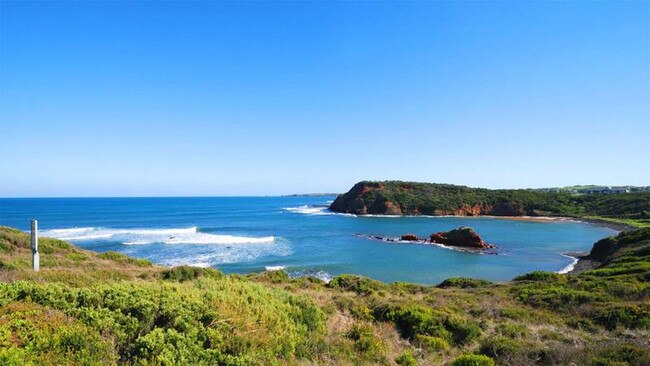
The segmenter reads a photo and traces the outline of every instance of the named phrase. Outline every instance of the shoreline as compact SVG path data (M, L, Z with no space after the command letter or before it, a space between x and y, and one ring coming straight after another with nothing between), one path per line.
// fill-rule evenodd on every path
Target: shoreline
M357 217L380 217L393 218L408 217L413 218L418 217L441 218L451 217L456 218L488 218L518 221L539 222L545 222L554 221L567 222L588 223L598 226L610 228L619 232L635 230L640 228L622 223L618 223L600 219L562 216L508 216L486 215L478 215L474 216L466 215L398 215L376 214L355 214L339 212L327 208L328 211L334 214L349 215Z
M585 252L586 253L563 253L562 256L563 256L575 259L573 263L567 266L557 273L570 275L574 275L579 274L583 272L595 269L602 265L602 262L589 258L589 253Z
M355 214L333 211L329 209L326 210L334 214L355 216L356 217L386 217L390 218L409 217L419 217L442 218L446 217L469 218L479 218L484 217L493 219L518 221L541 222L557 221L586 223L609 228L619 232L624 231L636 230L640 228L634 226L603 220L578 217L560 216L510 216L480 215L473 216L465 215L464 216L458 215L394 215L372 214Z
M541 222L556 221L564 221L593 224L593 225L610 228L619 232L634 230L638 229L638 228L627 224L617 223L605 220L588 218L571 217L537 216L504 216L482 215L482 217L486 217L504 219L519 221Z

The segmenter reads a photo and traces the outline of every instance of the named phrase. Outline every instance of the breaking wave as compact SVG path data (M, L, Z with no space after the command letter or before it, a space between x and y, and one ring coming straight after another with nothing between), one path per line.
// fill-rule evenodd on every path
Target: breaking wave
M561 254L561 256L572 259L572 262L566 266L562 269L556 272L560 274L565 274L570 272L574 270L576 264L578 263L579 259L575 257L565 254Z
M278 271L283 270L287 267L281 265L279 266L266 266L265 269L267 271Z
M291 278L312 277L317 278L326 283L328 283L334 278L331 274L325 271L321 270L299 270L295 271L289 271L287 275Z
M330 211L328 206L322 205L303 205L296 207L287 207L282 209L285 211L301 214L312 215L333 215L352 216L356 216L356 215L345 213L341 213Z
M126 245L141 245L157 243L168 244L222 244L227 245L248 244L269 243L274 241L275 237L271 236L261 237L253 237L215 234L211 233L206 233L199 231L197 227L183 228L155 229L115 229L96 227L87 227L85 228L56 229L40 231L40 235L48 237L52 237L63 240L76 241L118 241Z

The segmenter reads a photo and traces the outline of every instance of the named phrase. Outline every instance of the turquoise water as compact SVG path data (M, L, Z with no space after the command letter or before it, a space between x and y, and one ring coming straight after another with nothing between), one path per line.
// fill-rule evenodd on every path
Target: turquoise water
M464 276L500 281L534 270L559 271L572 263L572 259L561 254L568 251L587 251L596 240L615 234L614 230L584 223L568 222L529 222L490 218L428 217L359 217L329 213L324 206L335 197L196 197L192 198L88 198L0 199L0 224L28 230L31 218L38 219L42 235L65 239L87 249L100 252L112 250L166 265L186 264L215 267L223 271L242 273L262 271L273 268L283 268L294 276L311 274L326 278L343 273L361 274L387 282L404 281L426 284L436 284L449 277ZM390 244L354 236L358 234L397 236L410 232L424 237L433 232L452 229L460 226L471 226L488 242L498 245L498 255L484 255L457 251L435 246Z

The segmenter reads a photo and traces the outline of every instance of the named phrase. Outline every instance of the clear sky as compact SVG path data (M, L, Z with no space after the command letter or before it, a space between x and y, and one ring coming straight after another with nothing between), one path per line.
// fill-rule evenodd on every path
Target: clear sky
M0 196L270 195L288 193L346 191L355 181L393 179L451 183L493 188L564 186L576 184L621 184L650 185L650 2L431 2L427 3L267 2L1 2L0 24Z

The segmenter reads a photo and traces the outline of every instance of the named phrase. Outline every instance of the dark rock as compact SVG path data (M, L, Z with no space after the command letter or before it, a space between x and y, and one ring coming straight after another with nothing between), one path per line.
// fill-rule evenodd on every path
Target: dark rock
M483 241L477 233L472 229L468 227L463 227L451 230L447 232L440 232L432 234L430 237L431 242L445 245L462 247L483 249L494 248L494 246Z
M609 237L600 240L593 245L592 249L587 258L598 261L604 261L619 249L618 240L614 237Z
M401 236L401 240L404 241L419 241L421 240L419 237L414 234L405 234Z

